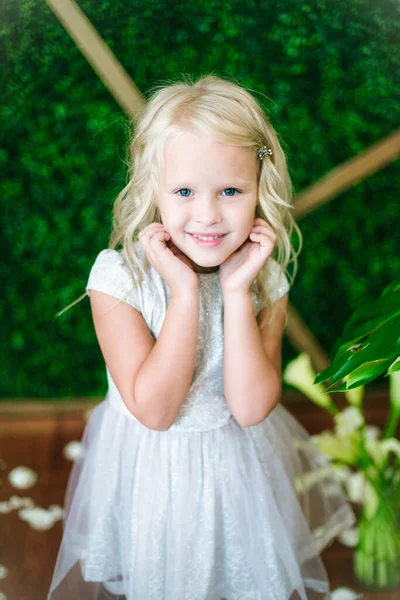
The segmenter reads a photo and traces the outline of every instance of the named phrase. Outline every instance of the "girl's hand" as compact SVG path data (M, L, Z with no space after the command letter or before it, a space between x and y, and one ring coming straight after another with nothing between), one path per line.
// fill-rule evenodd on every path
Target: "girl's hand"
M143 229L139 234L138 239L147 256L149 261L156 270L167 283L172 293L195 288L198 286L198 277L189 260L171 241L171 236L162 223L154 222Z
M220 266L219 273L221 288L222 292L239 292L248 293L252 283L268 258L272 253L277 237L269 224L261 218L256 218L249 236L249 239Z

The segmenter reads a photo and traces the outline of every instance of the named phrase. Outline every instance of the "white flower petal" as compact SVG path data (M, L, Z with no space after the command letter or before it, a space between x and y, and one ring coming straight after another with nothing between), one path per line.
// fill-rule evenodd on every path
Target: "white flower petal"
M356 547L358 543L359 539L359 529L360 528L356 527L355 528L349 529L343 532L337 536L337 538L340 542L346 546L351 547Z
M332 459L341 461L352 464L357 460L359 442L353 434L353 436L341 437L327 430L317 435L312 435L312 440L322 454L328 456Z
M354 388L344 391L344 394L349 404L355 406L361 406L362 401L364 394L364 386L362 385L355 388ZM343 379L347 382L348 380L348 376Z
M364 424L364 419L363 415L359 409L355 406L349 406L338 413L334 416L335 424L335 428L336 434L340 437L345 437L353 432L362 425Z
M348 496L351 502L356 503L361 503L364 501L366 492L366 480L364 474L361 472L357 472L350 475L347 480L345 485Z
M314 382L316 375L313 369L310 356L305 352L301 352L296 358L289 362L284 371L282 376L284 381L296 388L318 405L324 408L334 406L330 395L326 390L322 383L316 384Z
M12 495L9 499L9 506L13 507L12 508L12 509L16 509L23 508L24 503L23 498L18 496L19 495Z
M296 492L300 493L308 490L312 487L317 483L327 477L332 476L332 470L330 465L315 469L301 474L295 477L295 486Z
M331 599L334 600L355 600L359 599L363 597L363 595L358 593L351 589L346 587L340 587L333 591L331 595Z
M12 511L13 509L11 505L6 501L2 501L4 502L0 502L0 514L6 514Z
M353 472L350 468L344 465L339 465L333 464L332 467L335 476L338 480L342 482L346 482Z
M25 497L21 498L21 508L31 508L35 506L35 503L33 499L29 497Z
M37 482L38 476L36 472L30 468L24 466L20 466L13 469L8 475L8 479L12 486L16 488L23 489L31 487Z
M400 371L398 370L396 371L391 371L388 373L389 377L389 390L390 403L394 411L396 411L397 407L400 407ZM396 358L398 359L390 366L393 368L394 364L398 362L400 358Z
M83 446L81 442L77 441L72 441L68 443L67 443L63 450L63 452L64 456L70 460L76 460L83 456Z
M28 497L20 497L16 495L12 495L9 500L10 501L0 502L0 513L8 513L14 510L22 508L29 508L34 506L35 504L32 498Z
M374 516L379 506L379 501L380 503L379 497L377 492L370 482L366 480L365 490L364 509L365 514L370 520Z
M0 579L5 579L7 577L8 573L8 569L4 565L0 565Z
M366 425L365 430L365 439L368 440L377 440L380 438L382 430L377 426L371 425Z
M58 505L50 505L48 509L53 515L56 520L62 519L64 512L62 507Z
M49 511L40 507L33 507L35 508L23 509L19 510L18 513L21 519L29 523L31 527L37 530L46 530L51 528L54 524L56 520L52 512Z

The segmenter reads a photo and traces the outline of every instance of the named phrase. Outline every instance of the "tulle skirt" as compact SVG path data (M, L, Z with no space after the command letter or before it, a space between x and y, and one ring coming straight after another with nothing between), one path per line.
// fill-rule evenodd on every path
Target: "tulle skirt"
M282 404L278 404L263 422L251 427L241 427L233 417L223 426L205 431L152 430L127 417L105 399L92 411L83 436L83 455L73 466L66 493L62 540L47 600L94 599L120 598L126 600L302 600L330 598L329 580L319 554L340 532L354 524L355 517L336 478L331 473L301 494L295 491L296 475L330 464L312 443L301 450L295 448L294 440L309 441L309 434Z

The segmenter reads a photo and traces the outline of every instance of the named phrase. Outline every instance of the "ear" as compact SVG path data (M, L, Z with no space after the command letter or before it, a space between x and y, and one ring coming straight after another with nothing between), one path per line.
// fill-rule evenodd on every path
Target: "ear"
M257 316L256 319L260 329L260 334L263 347L266 355L273 365L281 379L282 359L282 341L283 335L286 325L286 316L288 300L288 292L276 301L277 307L275 320L269 326L267 322L261 330L261 323L265 316L269 314L270 309L266 307L261 310Z

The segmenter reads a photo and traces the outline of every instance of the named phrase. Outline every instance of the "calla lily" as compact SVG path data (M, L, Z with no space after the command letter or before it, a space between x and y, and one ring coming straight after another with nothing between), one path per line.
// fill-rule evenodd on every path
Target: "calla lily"
M327 410L332 414L336 414L338 410L332 400L330 395L322 384L314 383L316 376L312 366L310 356L304 352L298 355L295 359L289 362L283 373L283 380L300 391L317 405Z
M330 466L327 466L304 473L300 475L295 478L295 486L296 492L301 493L308 490L315 485L315 484L328 476L332 476L332 470Z
M397 425L400 417L400 370L392 371L388 370L389 384L390 408L390 412L384 435L385 438L395 437ZM395 364L400 360L399 357Z
M379 506L380 500L377 492L373 486L367 481L366 481L364 502L363 503L364 511L368 519L372 519L376 513Z
M342 438L347 436L355 431L364 424L364 419L362 414L358 408L354 406L349 406L338 413L334 416L335 424L335 430L337 435Z
M390 375L394 374L395 372L399 372L400 370L400 355L392 364L388 369L387 373ZM398 382L398 379L397 380Z
M378 426L370 425L366 425L364 432L365 439L368 440L375 440L379 439L382 433L382 431Z
M361 472L351 473L345 484L346 490L349 498L351 502L356 503L361 503L364 501L365 497L366 480L364 474Z
M314 445L312 440L312 436L311 435L309 439L303 439L293 438L292 441L294 448L298 450L302 450L306 451L310 450L315 449L315 445Z
M366 440L365 444L367 449L374 461L378 468L380 468L384 465L387 458L388 453L392 452L400 458L400 441L393 439L388 439L384 440Z
M353 406L360 407L361 407L363 398L364 396L364 387L365 386L361 385L360 386L344 391L344 394L349 404ZM345 377L344 380L347 381L347 377Z
M313 442L314 442L322 453L325 454L332 459L338 460L351 465L356 464L359 456L360 441L360 437L358 433L355 433L346 437L340 438L328 431L325 431L318 435L312 435Z
M348 547L356 547L358 543L359 539L359 528L358 526L351 529L346 530L340 534L338 536L339 541L343 544Z
M344 483L352 476L353 472L348 466L339 464L332 464L332 468L334 472L336 478L343 483Z
M340 587L333 591L331 595L332 600L357 600L361 598L362 598L362 594L360 594L349 588L345 587Z

